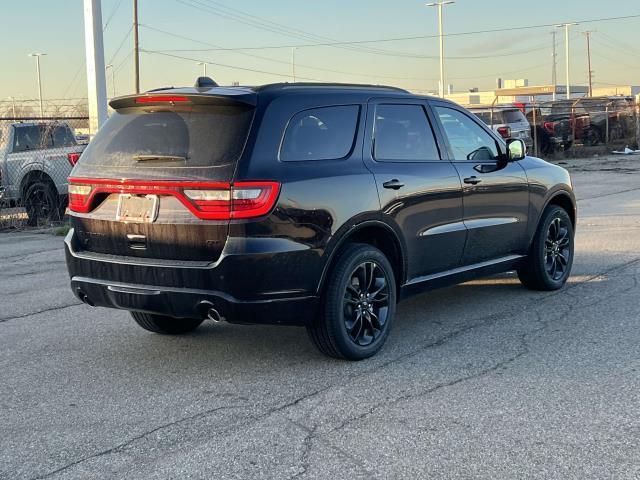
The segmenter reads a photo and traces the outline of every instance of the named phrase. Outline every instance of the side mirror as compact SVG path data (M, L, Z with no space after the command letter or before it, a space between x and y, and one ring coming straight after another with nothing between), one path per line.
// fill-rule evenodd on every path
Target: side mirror
M524 159L526 155L526 146L523 140L519 139L507 139L507 155L508 161L516 161Z

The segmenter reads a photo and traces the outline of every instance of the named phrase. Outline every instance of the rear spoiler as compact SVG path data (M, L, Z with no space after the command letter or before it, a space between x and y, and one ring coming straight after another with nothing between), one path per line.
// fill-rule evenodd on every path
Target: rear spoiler
M172 105L196 105L200 106L205 105L233 106L242 105L254 107L257 105L257 94L251 90L235 88L212 88L207 90L207 93L201 93L194 89L179 89L165 90L161 92L150 92L134 95L123 96L112 99L109 104L112 108L116 110L125 108L156 105L160 106L169 104Z

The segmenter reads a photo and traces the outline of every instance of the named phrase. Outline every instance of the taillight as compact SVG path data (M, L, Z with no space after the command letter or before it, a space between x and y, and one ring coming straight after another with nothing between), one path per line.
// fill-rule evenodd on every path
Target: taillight
M82 213L90 212L95 206L93 201L98 193L128 193L138 195L153 194L163 196L174 196L180 201L198 218L212 220L244 219L260 217L269 213L275 205L281 185L277 182L238 182L234 183L210 182L150 181L128 180L121 181L104 179L91 179L71 178L69 188L69 207L71 211Z
M185 96L171 95L150 95L148 96L143 96L139 97L135 100L137 104L160 103L181 103L190 102L189 98Z
M81 153L73 152L75 153L71 153L67 154L67 156L68 160L72 167L75 166L79 159L81 155Z
M68 189L69 204L69 208L71 211L82 212L87 212L89 204L89 197L92 191L92 185L82 185L70 183Z
M511 131L510 127L507 126L497 127L497 132L505 139L509 139L511 136Z
M546 131L551 134L554 134L555 132L555 126L554 122L545 121L544 123L543 121L543 126Z

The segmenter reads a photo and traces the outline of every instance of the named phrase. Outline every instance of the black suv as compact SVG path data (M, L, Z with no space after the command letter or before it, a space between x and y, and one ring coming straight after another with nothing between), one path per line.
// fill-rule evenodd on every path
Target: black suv
M545 291L562 287L572 266L576 205L567 171L526 154L521 139L505 142L473 115L454 103L389 87L328 84L275 84L252 88L212 86L161 90L111 100L115 112L84 151L69 180L71 229L66 239L66 256L73 292L86 304L129 310L139 326L156 333L181 334L197 328L205 319L306 326L314 344L327 355L349 359L365 359L379 350L390 333L398 300L414 293L516 268L525 286Z

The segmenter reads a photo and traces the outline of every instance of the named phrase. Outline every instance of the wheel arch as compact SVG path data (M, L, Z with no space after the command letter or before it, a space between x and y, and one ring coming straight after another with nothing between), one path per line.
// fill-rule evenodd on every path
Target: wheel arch
M339 253L347 245L353 243L362 243L371 245L382 251L389 260L396 276L396 284L398 288L405 282L407 269L407 262L406 247L401 239L402 238L395 228L380 220L367 220L354 225L345 232L337 239L332 248L328 251L326 260L317 289L318 295L323 291L325 282L332 268Z
M539 222L544 210L551 205L555 205L565 209L570 218L575 231L577 219L577 208L575 200L569 192L564 190L559 190L550 196L540 214Z

